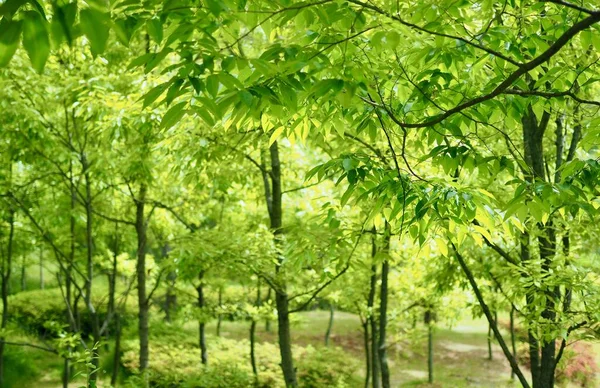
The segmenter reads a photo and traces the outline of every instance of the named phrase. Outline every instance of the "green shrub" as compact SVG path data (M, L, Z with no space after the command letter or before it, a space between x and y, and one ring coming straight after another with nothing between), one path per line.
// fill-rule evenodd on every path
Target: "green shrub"
M51 321L56 322L64 327L68 326L67 311L63 296L59 288L36 290L21 292L9 297L9 305L10 319L20 327L32 333L45 337L54 335L47 327L47 323ZM107 314L106 310L107 306L106 287L98 287L94 289L94 305L99 314L100 322L106 319ZM80 317L81 331L83 337L88 336L91 332L91 321L83 300L80 300L78 306ZM127 314L122 314L122 324L126 325L128 320L136 317L137 306L134 301L135 298L128 297Z
M200 362L200 352L195 337L173 326L157 323L151 328L149 380L151 386L159 388L182 387L197 388L260 387L285 388L280 366L279 351L277 345L270 343L256 343L256 353L258 368L258 382L252 372L249 353L249 342L245 340L238 341L219 337L207 336L209 365L203 367ZM354 359L348 357L342 350L334 348L319 348L294 346L293 353L296 361L300 387L308 388L335 387L342 388L360 385L353 373L359 368ZM135 375L139 365L139 345L137 339L124 342L123 366L132 376L128 381L134 387L140 377Z

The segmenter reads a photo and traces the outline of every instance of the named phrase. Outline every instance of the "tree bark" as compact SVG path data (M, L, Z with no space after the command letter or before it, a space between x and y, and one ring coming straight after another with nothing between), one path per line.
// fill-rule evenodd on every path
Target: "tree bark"
M199 283L196 288L198 299L198 306L200 310L201 318L199 321L199 346L201 353L201 363L206 366L208 362L207 351L206 336L206 332L205 328L206 324L203 315L203 311L205 306L205 302L203 286L204 271L200 271L199 276L198 274Z
M257 321L253 316L250 329L250 352L251 364L254 375L256 379L258 376L258 370L256 361L255 346L255 336ZM256 301L255 306L260 307L262 303L261 299L260 280L257 285L257 290Z
M223 315L219 312L217 319L216 335L220 338L221 332L222 316ZM223 287L219 285L218 292L218 305L220 309L222 306L222 301Z
M515 335L514 318L514 314L515 310L513 305L511 308L510 317L510 332L511 340L512 354L515 359L516 359L517 355L516 350L516 340ZM514 380L515 375L513 370L511 368L511 380Z
M371 257L372 261L369 293L367 303L369 314L368 319L371 330L371 363L372 385L373 388L379 388L380 386L379 369L380 371L377 339L377 320L375 314L375 309L374 305L376 293L377 279L377 267L375 261L375 257L377 253L377 248L375 228L373 228L372 246Z
M21 281L21 292L25 291L27 287L26 282L26 258L24 257L22 257L21 274L20 283Z
M365 379L364 388L368 388L369 386L371 375L371 363L370 348L369 344L370 342L369 327L369 323L368 318L364 318L366 319L362 322L363 336L363 343L365 355Z
M113 363L113 368L111 378L111 386L116 388L117 383L120 365L121 353L121 322L120 313L116 311L115 318L115 345Z
M493 360L492 343L492 329L490 323L488 326L487 342L488 348L488 359L489 361Z
M327 329L325 335L325 346L329 346L329 341L333 325L334 319L334 315L335 309L333 303L330 303L330 312L328 324Z
M276 307L278 312L278 333L281 361L281 366L284 377L285 383L287 387L297 387L296 371L294 365L291 346L290 323L289 314L289 302L286 287L286 281L282 272L283 257L278 252L275 271L279 276L279 283L277 289L274 290L275 294ZM271 177L270 199L266 189L267 206L269 210L270 222L270 226L273 233L276 245L279 249L281 245L282 223L282 199L281 176L281 169L278 145L277 140L270 145Z
M137 255L136 272L139 310L138 313L138 326L140 350L139 357L139 368L144 377L143 378L147 384L147 377L146 372L149 362L149 329L148 325L149 315L149 306L146 293L146 260L147 226L144 213L147 190L146 184L142 183L139 190L138 197L135 201L136 211L136 218L135 225L137 237Z
M11 207L8 214L9 232L6 255L5 259L2 263L2 284L1 288L2 292L2 302L3 308L2 312L1 325L3 331L6 327L8 322L9 312L9 305L8 301L10 276L11 272L13 249L15 212ZM4 359L5 343L4 338L0 338L0 387L4 386L5 371L4 366Z
M40 289L43 290L45 285L44 282L44 277L43 258L43 249L44 248L40 247L39 258L39 269Z
M389 258L390 257L385 257L382 264L380 296L379 327L379 341L378 346L379 360L381 371L381 376L382 388L390 388L390 375L387 357L387 347L386 340L387 318L388 294ZM387 254L389 253L390 241L390 228L388 223L386 222L383 251Z
M434 379L433 360L434 362L433 355L434 357L433 350L433 314L431 310L427 310L425 317L425 322L428 328L428 381L431 385Z
M84 172L85 186L85 202L86 224L86 244L87 246L85 290L85 301L87 309L91 319L93 343L92 350L92 360L91 358L92 369L89 377L88 386L92 388L96 386L96 382L99 369L99 357L100 325L98 314L93 305L92 296L93 289L92 284L94 276L93 265L94 246L93 235L93 216L92 201L91 184L89 166L85 154L81 155L82 168Z

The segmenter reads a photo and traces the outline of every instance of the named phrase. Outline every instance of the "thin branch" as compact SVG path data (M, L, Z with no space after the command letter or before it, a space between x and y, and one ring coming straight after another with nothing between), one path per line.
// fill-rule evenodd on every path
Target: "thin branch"
M539 0L542 2L552 3L574 9L575 10L591 15L598 14L600 11L596 11L584 8L578 5L570 3L565 1L559 0Z
M34 344L28 343L16 342L12 342L1 340L2 343L9 345L27 347L35 348L41 350L55 354L58 354L58 351L55 349L42 346Z
M524 90L509 88L504 91L503 94L507 94L523 96L537 96L545 98L569 97L575 101L584 104L600 106L600 101L590 100L584 99L579 97L574 93L570 91L554 92L548 92L533 90Z

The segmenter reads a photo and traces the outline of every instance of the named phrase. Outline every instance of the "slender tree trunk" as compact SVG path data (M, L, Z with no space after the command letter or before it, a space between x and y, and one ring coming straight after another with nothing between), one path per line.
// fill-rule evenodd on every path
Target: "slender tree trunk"
M201 363L206 366L208 362L207 353L207 349L205 328L206 324L203 315L203 310L205 306L205 302L203 286L204 271L200 271L198 276L199 282L198 286L196 288L198 299L198 306L201 312L202 317L199 321L199 346L201 353Z
M251 364L254 375L256 379L258 376L258 372L256 360L255 349L255 336L257 321L253 316L250 329L250 352ZM262 303L261 299L260 280L257 285L257 290L256 301L255 306L260 307Z
M93 237L93 218L91 184L89 166L85 153L81 157L82 168L84 172L85 186L86 237L87 253L86 269L85 292L84 300L91 319L92 327L93 347L91 365L92 369L89 378L88 386L91 388L96 386L96 382L99 369L99 360L100 324L98 315L93 305L92 296L93 289L92 284L94 276L93 265L94 246Z
M40 247L39 258L39 272L40 278L39 276L40 282L40 289L43 290L45 285L44 282L44 277L43 258L43 249L44 248Z
M489 324L488 327L487 341L488 349L488 360L493 360L492 343L492 331L491 324Z
M425 319L428 329L428 381L431 385L434 380L434 374L433 363L434 359L433 346L433 320L432 313L429 309L426 314L426 319Z
M135 224L138 244L137 249L137 257L136 270L139 312L138 310L138 327L140 348L139 359L139 364L140 372L144 375L144 380L147 385L147 376L146 372L149 362L149 329L148 325L149 317L149 306L146 293L146 260L147 226L144 212L147 190L146 184L142 183L139 190L138 197L135 201L136 209L136 219Z
M276 306L278 313L278 333L281 361L281 366L284 377L285 383L287 387L297 387L296 371L294 365L291 346L289 302L286 287L286 282L282 272L282 267L283 259L278 253L277 257L276 272L279 276L279 280L278 288L274 290ZM278 144L276 140L270 145L271 177L271 195L266 189L267 205L269 210L270 220L270 225L274 235L276 245L280 247L281 243L282 225L282 200L281 177L281 168L279 156ZM266 183L265 188L270 187Z
M220 338L221 333L222 315L219 311L219 313L217 319L216 335ZM218 305L220 309L222 306L222 301L223 287L220 285L218 289Z
M167 291L165 305L165 318L167 322L171 322L172 317L171 316L173 311L176 307L177 303L177 297L174 291L177 277L177 273L175 271L171 271L167 277Z
M363 338L363 343L365 355L365 379L364 388L368 388L369 386L371 374L371 364L370 349L369 342L370 344L369 327L369 321L366 316L363 322L362 320Z
M325 335L325 346L329 346L329 341L333 325L334 319L334 314L335 310L334 305L333 303L330 303L330 312L328 324L327 329Z
M4 331L8 323L9 311L8 297L9 293L9 286L12 263L14 232L14 223L15 213L12 207L9 211L8 219L9 227L9 232L5 262L3 259L2 268L2 284L1 288L2 292L2 304L3 306L1 322L1 329ZM4 366L4 356L5 346L4 337L0 341L0 387L4 386L5 371Z
M266 332L270 332L271 330L271 320L268 318L266 318L265 321L265 330ZM271 299L271 295L272 289L270 288L268 288L267 292L266 301L270 301Z
M21 272L21 276L20 280L21 284L21 292L25 291L27 289L26 280L26 259L24 256L22 259Z
M372 385L373 388L380 388L380 382L379 373L380 367L379 362L377 334L377 320L375 314L375 309L374 305L376 293L377 281L377 267L375 261L375 257L377 253L376 235L376 231L373 227L372 248L371 255L372 261L369 292L367 304L369 315L368 319L371 330L371 363Z
M516 351L516 340L515 336L514 317L514 310L515 312L514 306L511 307L510 318L510 333L511 339L512 353L515 360L517 356ZM515 375L513 370L511 368L511 380L514 380Z
M379 331L379 341L378 345L379 359L381 371L382 388L390 388L390 376L387 358L387 347L386 340L387 318L388 292L389 259L389 258L385 256L382 266L381 280L380 297ZM390 239L390 229L389 224L386 223L384 246L383 248L386 254L389 253Z
M121 320L120 313L116 311L115 318L115 343L113 363L113 368L111 378L111 383L110 383L112 387L116 387L117 383L120 365L121 355Z

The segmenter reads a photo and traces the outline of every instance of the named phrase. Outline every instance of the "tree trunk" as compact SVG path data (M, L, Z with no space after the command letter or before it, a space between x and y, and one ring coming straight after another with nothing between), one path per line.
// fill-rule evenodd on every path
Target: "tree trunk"
M10 281L10 277L12 264L14 232L14 223L15 213L12 207L9 211L8 221L9 225L9 232L6 255L6 259L2 263L2 284L1 288L2 292L2 304L3 306L1 322L1 328L4 332L8 322L9 312L8 298L9 294L9 290L8 286ZM0 387L4 386L4 358L5 345L4 338L0 338Z
M40 278L39 276L40 284L40 289L43 290L45 285L44 284L44 277L43 258L43 249L44 248L40 247L39 258L39 272Z
M167 291L165 305L165 318L167 322L171 322L172 317L171 316L173 309L175 309L177 305L177 295L173 292L175 287L177 277L177 273L175 271L171 271L167 277Z
M121 321L120 314L118 311L115 315L115 345L113 363L113 368L111 378L111 386L116 388L119 371L121 355Z
M278 312L278 333L281 361L281 366L284 377L285 383L287 387L297 387L297 378L292 355L291 344L288 296L286 290L286 282L282 272L283 257L277 254L276 272L279 276L279 282L278 289L274 290L275 294L276 307ZM270 225L277 246L281 246L282 222L282 200L281 177L281 168L279 156L278 144L275 140L270 147L271 175L271 185L270 196L268 190L268 184L266 184L266 196L270 219Z
M221 332L222 314L219 312L217 319L216 335L220 338ZM223 287L219 285L218 292L218 305L220 309L222 306L222 301Z
M204 271L200 271L198 276L199 282L198 286L196 288L198 299L198 306L200 310L201 318L199 321L199 346L201 353L201 363L206 366L208 362L207 353L207 348L205 330L206 323L205 323L203 311L205 306L205 301L203 289L203 285Z
M488 360L493 360L492 343L492 331L491 324L489 324L488 327L487 341L488 349Z
M139 312L138 310L138 325L140 350L139 357L139 368L142 375L147 385L147 376L146 372L149 362L149 330L148 326L149 314L149 306L146 294L146 258L147 226L145 218L144 211L147 189L146 184L141 183L138 197L135 201L136 209L136 218L135 225L137 237L137 257L136 270Z
M256 362L255 347L255 337L256 325L256 321L254 318L251 323L250 330L250 355L252 370L255 377L259 376L258 375L258 371Z
M330 303L330 312L328 324L327 329L325 335L325 346L328 346L331 332L334 320L334 313L335 311L333 303Z
M375 258L377 251L375 228L373 228L372 247L371 255L372 261L369 292L367 304L369 313L368 320L370 324L371 332L371 363L372 385L373 388L380 388L379 369L380 371L377 339L377 322L374 305L376 293L377 279L377 267L375 262Z
M369 323L368 318L364 318L366 319L362 322L363 336L363 343L365 355L365 379L364 388L368 388L370 380L371 374L371 365L370 348L369 344L370 340L369 331Z
M93 239L93 219L92 200L91 185L89 167L85 154L81 155L82 168L84 172L85 186L85 201L86 223L86 244L87 246L85 290L85 294L84 298L87 309L91 319L93 343L92 350L91 366L92 370L89 376L88 386L91 388L96 386L96 382L99 369L99 353L100 331L100 324L98 315L93 305L92 296L93 289L92 284L94 276L93 267L94 244Z
M21 272L21 276L20 280L21 286L21 292L25 291L27 289L26 280L26 260L24 256L22 259Z
M251 364L254 375L256 379L258 376L258 372L256 360L255 349L255 337L256 327L257 321L253 316L250 329L250 352ZM257 285L257 293L255 306L260 307L262 303L261 299L260 280Z
M268 318L266 318L265 321L265 330L266 332L270 332L271 330L271 320ZM272 289L270 288L268 288L267 292L266 301L270 301L271 299L271 295Z
M526 172L525 177L533 184L538 180L545 181L551 179L546 174L543 147L544 134L550 119L550 113L545 110L539 122L530 104L522 118L524 157L530 171ZM533 388L552 388L554 384L554 377L556 346L555 338L543 340L541 345L534 337L530 331L529 336ZM539 249L539 257L541 261L543 272L549 272L556 250L556 234L552 219L549 219L546 224L538 223L539 232L537 237ZM544 299L545 305L541 315L546 322L554 322L556 317L555 306L555 300L560 300L560 290L558 286L544 292ZM528 306L532 304L534 295L528 294ZM560 131L562 137L562 128L556 128ZM560 164L562 160L556 160ZM538 353L541 347L541 354Z
M433 383L434 377L433 363L434 359L433 348L433 324L431 315L431 311L428 311L429 316L426 319L426 323L428 327L428 381L431 385Z
M386 340L387 318L388 292L389 259L389 257L385 257L382 266L381 280L380 297L379 330L379 338L378 349L381 374L382 388L390 388L390 376L387 358L387 347ZM386 221L384 244L383 250L386 254L389 253L390 241L390 228Z
M514 317L514 310L515 312L514 306L511 307L510 318L510 333L511 339L512 353L515 360L517 356L516 351L516 340L515 336ZM513 370L511 368L511 380L514 380L515 375Z

